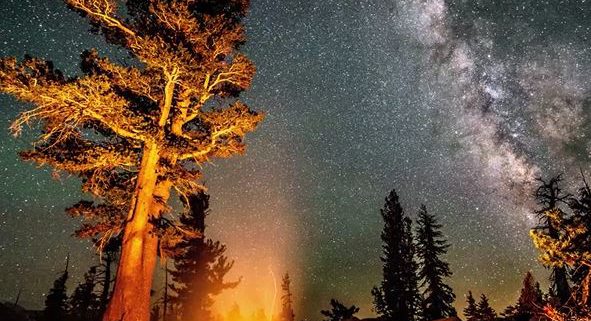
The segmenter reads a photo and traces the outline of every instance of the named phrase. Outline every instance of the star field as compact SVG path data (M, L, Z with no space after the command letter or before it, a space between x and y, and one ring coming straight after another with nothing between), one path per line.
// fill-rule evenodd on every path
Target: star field
M227 304L249 297L251 305L266 305L273 276L288 270L292 276L298 318L316 319L332 297L362 307L361 315L371 315L371 288L380 280L380 209L388 192L396 187L407 212L414 217L421 202L440 218L451 245L448 257L454 275L451 281L459 308L463 308L465 292L486 293L497 312L516 300L524 272L532 269L541 281L548 275L535 260L536 254L526 232L535 223L530 196L535 177L563 172L576 181L579 168L588 169L591 155L591 4L588 0L552 1L446 1L442 0L294 1L253 0L246 24L249 38L244 49L259 69L252 88L243 96L246 103L268 114L260 128L248 138L247 155L206 165L205 181L212 199L207 235L227 243L229 254L236 262L233 275L246 277L236 292L220 299ZM75 177L54 182L47 171L19 161L16 153L30 144L30 137L12 138L7 130L11 120L26 107L2 95L0 127L0 197L0 298L10 300L22 289L22 304L37 309L69 252L73 259L72 271L76 282L95 258L89 243L70 237L77 223L63 214L63 209L81 197ZM121 50L105 44L102 39L87 32L87 22L65 8L61 1L3 0L0 9L0 55L22 57L25 53L50 59L67 74L77 74L79 55L86 48L94 47L123 63L129 60Z

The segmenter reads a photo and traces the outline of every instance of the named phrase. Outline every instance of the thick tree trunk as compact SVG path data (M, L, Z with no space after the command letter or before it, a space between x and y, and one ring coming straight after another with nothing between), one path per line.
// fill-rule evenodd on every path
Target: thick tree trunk
M153 226L149 222L150 215L153 211L153 204L157 178L156 170L159 159L158 149L155 144L147 144L144 150L139 174L132 203L124 233L121 255L118 266L113 294L102 321L148 321L150 314L150 294L154 269L157 257L158 238L152 231Z

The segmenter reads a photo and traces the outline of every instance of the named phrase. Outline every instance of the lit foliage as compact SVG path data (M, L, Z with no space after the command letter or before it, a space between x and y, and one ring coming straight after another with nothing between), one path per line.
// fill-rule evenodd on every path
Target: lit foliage
M564 266L570 267L583 266L591 267L591 251L587 248L583 248L576 246L576 239L588 231L583 224L576 219L566 220L562 218L558 210L552 210L545 213L553 227L560 232L558 238L551 237L545 230L534 229L529 232L535 246L541 251L539 258L544 265L552 267L557 266L561 267ZM554 321L581 320L591 320L591 311L589 310L591 273L587 272L578 286L573 291L571 299L566 307L559 309L551 305L546 305L543 310L545 315L550 319Z
M85 218L86 222L77 233L81 237L103 236L103 241L123 229L140 169L142 156L148 146L158 151L158 162L156 168L157 184L164 192L154 192L154 199L162 205L162 211L153 211L151 221L161 228L162 248L173 247L182 233L170 218L165 221L158 221L167 208L166 201L169 189L184 195L203 189L198 181L201 176L200 165L216 157L227 157L245 152L244 135L255 128L263 117L235 98L250 86L255 69L251 61L236 50L245 40L244 29L240 21L249 5L247 0L210 1L206 0L126 1L128 18L124 19L118 13L117 0L65 0L68 6L90 20L94 31L103 35L111 43L125 47L139 62L138 66L121 66L100 55L96 49L83 52L81 66L84 75L67 78L48 61L29 57L20 62L13 58L0 58L0 90L35 106L21 114L11 125L12 133L19 135L24 124L38 123L42 132L33 149L20 153L24 159L53 167L57 174L61 171L80 176L83 181L83 191L91 194L102 202L83 201L68 209L70 215Z
M579 263L591 261L591 251L582 251L578 248L574 246L574 241L579 236L585 233L586 229L582 223L565 224L561 218L559 210L550 210L545 213L553 227L557 230L561 232L558 238L551 238L544 230L538 229L534 229L530 231L530 235L535 245L541 252L539 259L545 266L572 266Z

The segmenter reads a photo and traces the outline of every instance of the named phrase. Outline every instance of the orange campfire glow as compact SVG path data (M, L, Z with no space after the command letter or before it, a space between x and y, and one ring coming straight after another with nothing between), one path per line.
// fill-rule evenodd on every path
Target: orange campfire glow
M262 273L258 275L254 274L249 277L244 277L241 284L235 289L227 291L218 297L214 309L214 313L220 321L272 321L277 319L276 315L280 312L280 297L278 281L273 268L269 265L267 273Z
M290 201L285 200L281 195L257 195L253 190L254 196L247 198L252 201L233 202L232 197L239 194L230 193L222 198L231 201L217 204L214 198L212 204L212 211L224 213L224 217L211 214L208 237L221 241L227 245L226 255L236 263L226 277L227 282L243 278L236 288L226 290L216 297L212 313L221 321L276 321L281 311L281 278L287 271L296 281L298 272L296 268L298 257L297 249L298 239L292 228L294 224ZM228 226L238 226L240 231L222 228ZM229 204L240 204L241 206L226 206ZM259 200L273 200L266 203ZM297 284L293 288L297 292Z
M211 175L219 180L209 182L211 215L207 219L206 237L220 241L227 246L226 256L235 263L224 280L230 282L243 278L235 289L227 289L215 298L215 304L212 312L221 321L270 321L279 320L278 316L281 311L281 277L288 272L293 281L292 291L297 298L301 289L300 276L302 235L295 232L298 225L298 213L294 212L295 204L291 196L281 193L281 183L290 179L283 170L267 169L272 179L265 188L245 189L244 182L230 183L237 179L237 174L227 169L218 167L210 169Z

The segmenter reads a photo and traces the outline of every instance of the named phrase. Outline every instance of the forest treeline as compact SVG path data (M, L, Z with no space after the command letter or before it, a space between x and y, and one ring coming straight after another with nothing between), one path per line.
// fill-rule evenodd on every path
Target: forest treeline
M152 292L152 304L151 321L163 320L169 321L178 320L214 320L216 316L211 313L215 296L225 290L235 288L241 280L226 281L225 276L231 269L234 263L225 256L226 246L205 236L205 219L209 211L209 195L202 192L189 196L185 201L189 203L186 208L191 210L179 214L181 225L178 227L197 235L192 238L185 238L170 250L170 264L166 264L164 271L164 283L161 288L154 288ZM55 281L46 298L44 310L37 317L38 321L98 321L107 307L114 279L113 266L119 258L120 246L120 239L114 238L104 247L100 263L90 267L84 275L84 279L69 295L66 284L69 279L68 263ZM283 281L285 291L289 292L289 277L287 274Z
M534 211L539 223L529 231L533 242L540 252L539 262L550 270L549 289L544 292L529 271L525 274L519 296L514 304L497 313L491 306L488 297L483 293L476 299L471 291L465 295L466 301L462 316L468 321L491 321L496 320L519 321L580 321L591 320L590 308L591 260L591 189L583 175L581 185L573 195L564 191L562 175L547 179L537 178L537 185L531 196L538 206ZM383 244L383 281L371 291L374 301L374 310L381 321L425 321L459 317L453 306L456 296L446 280L453 274L445 258L449 244L442 231L442 227L434 214L429 213L425 205L421 205L414 223L405 212L394 189L387 197L381 213L384 221L384 228L381 236ZM358 311L355 306L345 309L341 306L325 321L339 321L353 319L353 312Z
M587 320L589 313L589 303L591 224L591 189L585 179L575 195L564 192L562 176L556 176L547 180L541 179L532 196L537 203L538 224L531 229L531 237L540 251L540 262L550 270L549 289L543 290L530 271L525 274L519 295L514 304L498 312L493 309L486 294L482 293L475 295L470 291L465 294L465 307L462 314L466 321L556 321ZM374 304L373 309L381 321L426 321L459 317L454 307L457 298L448 282L453 273L445 259L450 243L442 232L443 226L425 205L420 205L413 221L404 209L396 191L392 190L386 198L381 213L384 225L381 233L382 247L382 281L371 290ZM225 281L225 277L234 264L225 257L226 246L221 243L207 238L205 232L205 220L209 211L209 196L203 192L189 196L187 200L190 210L179 214L183 227L200 236L179 242L171 255L170 264L166 265L164 286L153 293L151 321L258 321L269 320L268 312L261 309L250 315L242 315L239 305L233 306L225 316L220 316L213 308L216 296L239 285L240 280ZM46 298L44 311L39 316L38 321L95 321L100 319L111 294L114 270L119 250L118 239L112 239L104 248L101 263L90 267L82 280L69 295L66 285L69 276L68 265L55 281ZM279 321L296 321L294 310L297 301L292 292L292 280L286 272L281 281L281 305L273 319ZM360 308L354 305L347 305L333 298L319 314L323 321L355 320Z
M591 282L591 189L584 176L575 194L565 192L562 174L548 179L538 178L536 187L531 196L538 207L533 211L539 223L530 230L530 236L540 253L539 260L550 272L548 289L544 291L529 271L525 274L517 301L499 313L493 309L486 294L482 293L476 299L471 291L465 294L465 307L462 312L466 321L582 321L591 320L590 286ZM382 246L383 281L371 291L375 310L378 315L377 321L426 321L442 319L457 320L458 314L454 307L456 296L446 281L453 275L445 258L449 245L436 216L428 211L426 205L421 205L414 223L402 207L397 192L393 189L386 198L381 213L385 225L381 234ZM334 299L330 301L331 309L323 312L326 321L356 320L355 315L360 309L355 306L347 306Z

